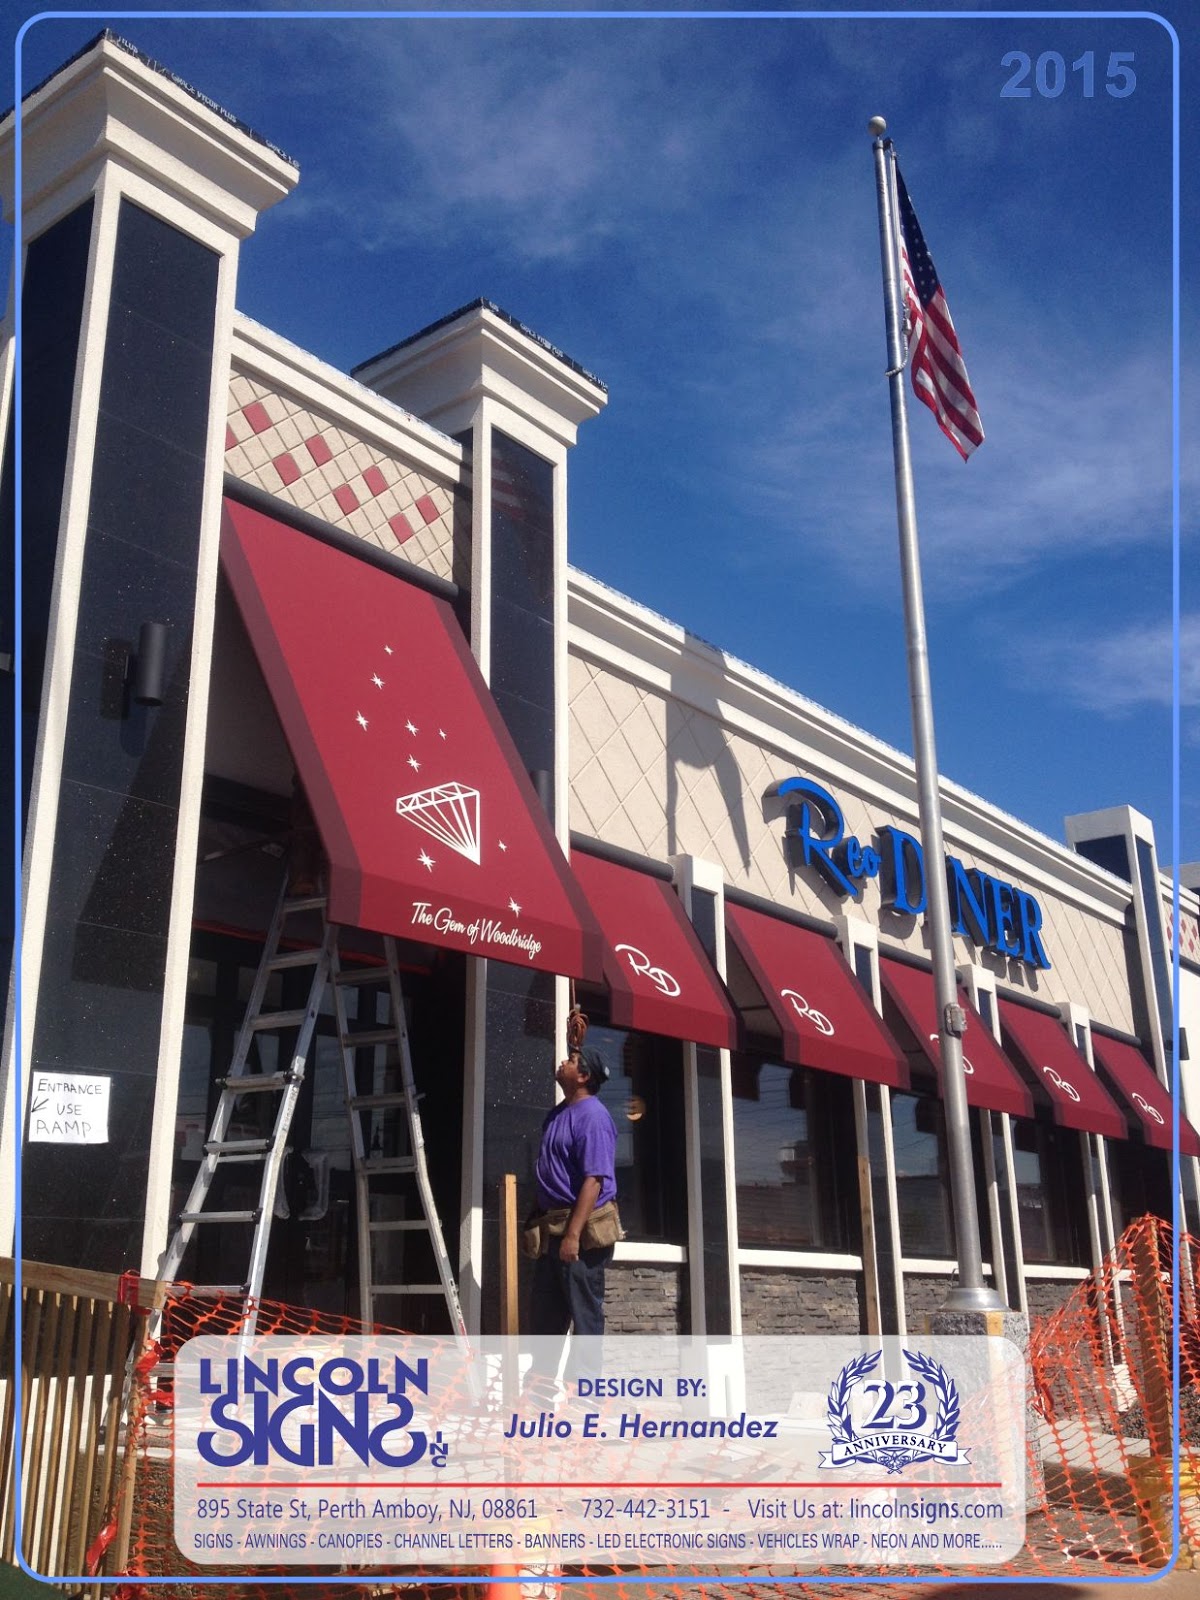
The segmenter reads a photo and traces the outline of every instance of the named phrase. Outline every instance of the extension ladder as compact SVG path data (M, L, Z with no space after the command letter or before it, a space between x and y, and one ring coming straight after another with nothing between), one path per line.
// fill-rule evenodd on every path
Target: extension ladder
M233 1053L198 1170L159 1272L163 1281L175 1282L196 1229L252 1224L247 1272L242 1284L194 1285L202 1290L246 1295L250 1302L243 1332L254 1333L278 1191L290 1130L317 1021L328 989L332 989L356 1194L361 1321L369 1326L378 1320L378 1301L400 1295L435 1295L444 1299L455 1335L465 1337L465 1325L430 1186L413 1075L395 939L383 937L384 963L342 966L341 927L327 920L324 895L288 897L285 885L275 911ZM256 1206L224 1210L207 1207L217 1174L229 1166L262 1163ZM309 967L313 972L303 1009L264 1009L274 974ZM433 1257L436 1281L411 1282L387 1262L399 1252L403 1264L405 1234L423 1236ZM389 1005L386 1026L352 1029L346 997L350 990L378 993L386 987ZM296 1037L289 1064L276 1072L253 1071L250 1059L257 1039L295 1029ZM249 1096L275 1099L270 1131L247 1137L239 1124L239 1106ZM283 949L288 923L315 913L320 915L324 933L319 944ZM370 1049L371 1066L361 1068L359 1053Z

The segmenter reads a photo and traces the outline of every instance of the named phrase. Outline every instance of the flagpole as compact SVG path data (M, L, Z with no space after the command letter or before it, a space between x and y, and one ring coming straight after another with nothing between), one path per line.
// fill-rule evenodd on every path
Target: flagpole
M1005 1309L996 1291L984 1284L962 1045L967 1019L958 999L950 921L916 515L903 378L906 363L891 139L884 139L885 119L871 118L879 213L899 544L920 832L925 864L927 911L938 1019L941 1072L959 1283L948 1295L943 1309L954 1312Z

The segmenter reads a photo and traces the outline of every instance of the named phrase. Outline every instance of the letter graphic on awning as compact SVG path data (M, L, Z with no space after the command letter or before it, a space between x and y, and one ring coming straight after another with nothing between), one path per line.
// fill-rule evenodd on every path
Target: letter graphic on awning
M965 1088L969 1104L1030 1119L1034 1114L1033 1100L1028 1087L999 1048L983 1020L963 996L959 997L968 1017L968 1030L963 1042ZM880 958L880 979L936 1071L940 1074L940 1058L937 1001L932 973L897 961Z
M1172 1147L1172 1102L1169 1094L1140 1050L1127 1042L1112 1039L1093 1032L1092 1037L1093 1052L1099 1066L1107 1074L1141 1126L1147 1144L1169 1151ZM1180 1151L1183 1156L1200 1156L1200 1136L1180 1111Z
M905 1058L831 939L782 920L726 902L726 928L782 1030L784 1059L794 1063L899 1088L908 1088L909 1074Z
M735 1048L737 1037L736 1016L672 885L651 875L577 851L571 855L572 867L605 936L604 974L611 993L611 1017L614 1025L718 1047Z
M1055 1017L1000 998L998 1005L1001 1026L1006 1039L1012 1039L1034 1076L1050 1097L1055 1121L1063 1126L1112 1138L1128 1138L1128 1132L1123 1115L1071 1041L1062 1023Z
M449 606L427 592L246 506L226 500L221 557L330 860L329 913L333 921L571 976L599 976L601 938Z

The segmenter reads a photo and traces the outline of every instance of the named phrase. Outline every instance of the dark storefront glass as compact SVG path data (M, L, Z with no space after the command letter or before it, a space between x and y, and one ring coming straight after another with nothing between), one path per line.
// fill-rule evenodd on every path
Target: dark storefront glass
M1110 1182L1109 1189L1113 1214L1114 1230L1118 1237L1132 1221L1147 1214L1153 1214L1169 1221L1171 1217L1171 1157L1169 1153L1149 1147L1141 1139L1124 1141L1107 1141L1106 1148ZM1182 1164L1185 1173L1189 1163Z
M955 1249L943 1115L940 1103L933 1096L894 1094L891 1099L894 1154L902 1255L908 1258L952 1258Z
M740 1246L841 1251L848 1248L846 1219L839 1201L839 1181L834 1154L847 1146L835 1133L854 1132L847 1086L831 1081L831 1075L739 1055L733 1062L733 1107L739 1242Z
M612 1074L601 1096L617 1127L616 1176L622 1223L632 1241L686 1243L686 1190L682 1050L681 1043L656 1036L599 1026L592 1022L586 1044L599 1050Z
M1048 1125L1014 1118L1012 1125L1017 1202L1023 1255L1027 1264L1082 1265L1086 1262L1086 1222L1082 1207L1084 1183L1078 1133ZM1003 1144L997 1136L995 1149L998 1166L1003 1160Z

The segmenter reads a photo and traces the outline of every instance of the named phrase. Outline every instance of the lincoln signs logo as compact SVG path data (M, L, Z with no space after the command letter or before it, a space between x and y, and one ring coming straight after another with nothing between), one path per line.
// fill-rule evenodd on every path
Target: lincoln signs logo
M614 946L617 953L624 955L632 971L649 979L665 997L674 998L680 995L681 988L677 980L664 968L652 964L649 957L636 947L624 943Z

